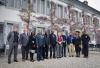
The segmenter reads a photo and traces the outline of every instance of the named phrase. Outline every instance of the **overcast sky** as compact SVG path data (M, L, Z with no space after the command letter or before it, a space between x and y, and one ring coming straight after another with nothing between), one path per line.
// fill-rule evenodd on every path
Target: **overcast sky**
M100 0L87 0L90 6L100 11ZM85 0L79 0L83 2Z

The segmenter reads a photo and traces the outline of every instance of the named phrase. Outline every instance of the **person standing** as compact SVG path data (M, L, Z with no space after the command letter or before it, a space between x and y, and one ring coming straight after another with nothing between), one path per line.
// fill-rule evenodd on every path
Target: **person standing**
M47 32L46 31L44 36L45 42L45 58L48 59L48 55L49 45L49 36Z
M81 46L81 41L80 32L78 31L76 31L75 40L74 46L75 45L76 57L80 57L80 53L81 49L80 44Z
M36 37L36 41L37 49L37 60L39 61L44 59L44 49L43 48L45 44L44 35L41 34L43 33L39 31L39 32Z
M82 52L84 56L84 58L88 58L88 54L89 44L90 38L88 34L84 31L81 37L82 41Z
M75 48L74 41L75 39L72 33L70 33L70 34L67 38L67 43L69 47L69 57L73 57L74 56Z
M59 33L57 39L58 46L57 44L57 58L61 58L62 56L62 37Z
M31 35L29 37L29 45L30 57L30 61L33 62L34 62L34 59L33 59L36 48L37 48L36 43L36 39L35 32L31 32Z
M8 59L8 64L11 64L11 57L13 50L14 52L14 62L18 62L17 57L18 45L19 39L18 26L14 25L13 27L13 31L9 33L7 37L7 40L9 44Z
M56 36L54 33L54 31L52 31L52 33L50 35L50 58L53 58L51 57L56 58L55 53L57 41ZM52 56L52 54L53 54L53 55Z
M28 60L29 47L28 42L29 44L29 30L26 26L26 28L24 28L24 34L23 32L20 36L20 42L22 54L22 61Z
M67 39L65 33L63 33L62 36L62 57L66 57L66 43Z

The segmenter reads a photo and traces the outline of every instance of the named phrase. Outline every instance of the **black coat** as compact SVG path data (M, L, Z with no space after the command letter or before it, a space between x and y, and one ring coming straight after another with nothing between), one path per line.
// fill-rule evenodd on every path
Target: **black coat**
M85 34L84 33L81 37L82 41L82 48L83 46L82 53L84 54L88 54L89 43L90 39L89 35Z
M77 37L79 38L75 38L74 45L77 46L81 45L81 37Z
M31 49L35 50L36 48L36 37L31 35L29 38L29 49Z
M89 44L90 38L88 34L83 34L81 37L83 46L84 44L87 45Z

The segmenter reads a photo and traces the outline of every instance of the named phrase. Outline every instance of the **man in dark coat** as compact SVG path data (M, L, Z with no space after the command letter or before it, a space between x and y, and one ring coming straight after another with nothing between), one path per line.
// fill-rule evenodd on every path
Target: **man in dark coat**
M76 57L80 57L80 53L81 49L80 44L81 46L81 41L80 32L78 31L76 31L75 40L74 45L75 45Z
M42 32L39 32L36 37L36 41L37 49L37 60L39 61L44 59L44 49L43 49L45 44L44 35L43 36Z
M24 34L23 32L20 36L20 42L22 53L22 61L28 60L29 47L28 43L29 41L29 29L28 28L24 28Z
M50 35L50 58L53 58L51 57L56 58L55 55L55 53L57 41L56 34L55 36L54 31L52 31L52 33ZM53 57L52 55L53 52Z
M48 55L49 45L49 36L47 32L46 31L44 36L45 42L45 58L48 59Z
M82 41L82 45L83 47L82 52L85 58L88 58L88 54L89 44L90 38L88 34L87 35L85 31L84 31L81 37Z
M8 64L12 63L11 62L11 56L14 49L14 62L18 62L17 59L17 52L18 48L19 36L17 35L19 35L18 31L18 27L14 25L13 27L13 31L8 34L7 40L9 44L8 59Z
M67 38L65 34L66 33L63 33L62 38L62 56L66 57L66 44Z

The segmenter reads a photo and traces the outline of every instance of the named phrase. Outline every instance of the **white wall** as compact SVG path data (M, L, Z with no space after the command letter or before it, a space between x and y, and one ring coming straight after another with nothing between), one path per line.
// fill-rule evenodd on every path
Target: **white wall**
M8 21L9 21L22 22L19 16L17 15L19 15L19 11L17 11L13 9L9 9L4 7L5 6L0 6L0 20L1 22Z

